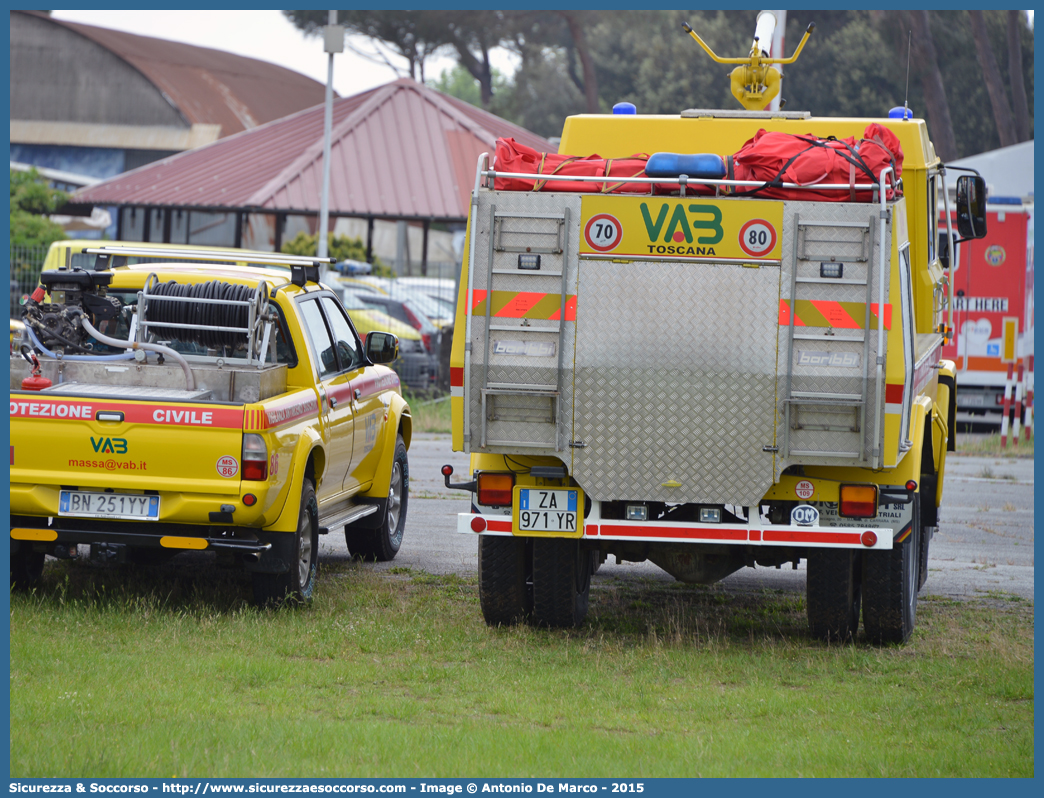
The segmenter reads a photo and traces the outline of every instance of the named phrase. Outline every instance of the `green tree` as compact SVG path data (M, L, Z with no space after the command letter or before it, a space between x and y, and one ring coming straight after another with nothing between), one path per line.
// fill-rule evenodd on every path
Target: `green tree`
M10 174L10 242L12 246L31 247L47 247L55 241L65 238L64 228L45 217L66 203L68 196L66 192L51 188L35 169L24 171L11 169Z
M375 10L340 10L338 14L338 24L342 25L350 32L361 34L388 47L393 53L407 60L409 77L424 81L424 61L441 47L449 43L444 15L448 12L387 11ZM329 12L324 10L288 10L283 13L294 25L308 35L320 35L328 20ZM398 73L400 68L380 52L378 57L356 50L359 54L382 61Z
M366 262L366 244L359 237L340 236L330 233L328 239L328 255L340 261L351 260ZM283 243L281 250L284 254L307 256L316 256L318 251L318 234L308 234L300 231L292 240ZM374 255L371 264L374 276L395 277L393 270Z
M480 81L459 63L455 63L452 68L444 70L436 79L426 81L429 87L448 95L462 100L477 107L483 107ZM512 82L501 72L493 67L492 72L493 97L499 101L503 93L512 90Z

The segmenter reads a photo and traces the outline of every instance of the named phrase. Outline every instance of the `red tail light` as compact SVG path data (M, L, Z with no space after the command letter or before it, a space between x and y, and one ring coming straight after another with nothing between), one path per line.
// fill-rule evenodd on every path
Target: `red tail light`
M268 456L267 447L263 438L256 434L244 434L243 441L242 458L243 462L242 479L252 481L266 481L268 474Z
M421 336L422 341L425 348L428 352L432 352L431 335L422 333Z
M839 492L839 514L844 517L853 518L872 518L877 516L878 494L877 485L841 485Z
M478 504L486 506L508 506L512 504L514 481L514 475L509 473L479 473L477 480L477 498Z

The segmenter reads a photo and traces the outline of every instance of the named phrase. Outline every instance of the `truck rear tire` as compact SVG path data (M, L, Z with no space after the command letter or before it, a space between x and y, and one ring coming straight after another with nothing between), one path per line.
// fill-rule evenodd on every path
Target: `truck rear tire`
M389 493L385 506L384 517L380 526L375 529L345 527L345 535L347 547L353 556L368 560L382 562L391 561L397 555L402 543L407 512L409 476L408 460L405 444L401 436L397 436L390 480Z
M890 551L869 551L863 553L862 589L864 629L868 638L875 643L905 643L915 627L921 541L921 528L916 495L915 495L910 535L901 543L894 543Z
M861 590L861 571L860 552L849 549L817 549L809 551L807 562L807 612L810 634L815 638L829 642L848 642L855 638L858 631Z
M527 584L531 570L531 555L527 551L527 540L523 538L486 536L480 536L478 542L478 568L480 605L485 622L491 626L515 624L525 620L531 614L533 607L532 588Z
M591 567L591 558L588 552L582 549L578 540L537 538L533 542L533 618L538 624L551 627L576 627L582 624L587 614L589 598Z
M41 579L45 557L44 553L33 551L31 543L20 541L11 541L10 565L11 587L16 590L28 590Z
M254 602L262 607L276 607L286 604L311 604L317 579L318 565L318 510L313 483L306 478L303 485L298 524L294 536L290 566L285 573L268 573L256 572L252 573Z

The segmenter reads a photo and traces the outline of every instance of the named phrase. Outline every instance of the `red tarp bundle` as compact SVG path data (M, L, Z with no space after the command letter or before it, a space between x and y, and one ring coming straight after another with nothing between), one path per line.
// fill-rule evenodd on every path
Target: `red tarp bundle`
M649 155L636 154L624 159L604 159L596 155L581 157L539 152L517 142L512 138L497 138L496 151L493 167L497 172L598 177L645 177L644 169ZM621 184L612 182L548 180L496 177L494 183L494 190L605 193L649 193L650 186L646 183Z
M761 130L734 155L727 158L728 179L763 182L763 186L722 188L722 194L791 200L873 202L873 191L849 189L793 189L770 185L774 183L793 183L803 186L822 184L877 184L882 170L891 165L895 170L889 184L894 186L902 172L903 152L897 135L876 123L871 123L865 130L863 139L821 139L812 135L798 135ZM596 155L581 157L538 152L509 138L498 138L493 169L498 172L544 175L589 176L615 178L644 176L648 155L636 154L623 159L604 159ZM678 192L678 184L621 183L588 181L551 181L535 178L510 178L497 176L494 181L495 190L651 194L673 194ZM691 177L686 189L689 194L714 194L715 187L702 185ZM895 191L889 188L887 198L893 200Z
M863 139L856 141L853 136L845 139L821 139L811 135L797 135L761 130L732 157L732 177L737 180L795 183L805 187L823 184L877 184L882 170L890 165L895 169L890 181L893 186L901 174L903 159L902 147L894 133L875 122L865 128ZM738 195L751 194L763 198L869 202L873 199L871 191L850 189L837 190L791 189L771 187L736 188L731 192ZM895 191L887 190L888 198L892 199Z

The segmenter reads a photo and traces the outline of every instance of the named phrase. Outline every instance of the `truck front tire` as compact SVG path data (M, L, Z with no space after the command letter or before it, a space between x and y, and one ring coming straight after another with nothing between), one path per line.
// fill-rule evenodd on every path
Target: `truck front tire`
M353 557L384 562L394 559L402 544L408 504L409 472L407 453L403 439L400 434L396 439L396 444L393 458L388 497L384 505L384 517L379 527L372 529L345 526L346 545Z
M291 556L288 570L282 573L253 572L252 576L254 600L257 605L263 607L275 607L288 603L305 605L311 603L317 579L318 563L318 510L313 483L307 478L303 482L298 524L294 536Z
M491 536L480 536L478 542L478 568L480 605L485 622L490 626L510 625L523 621L533 612L533 598L531 586L527 584L531 570L532 554L527 551L527 542L525 538Z
M583 623L588 609L591 569L590 553L583 549L578 540L537 538L533 542L533 619L540 625L552 627L577 627Z
M850 549L817 549L809 550L807 561L807 581L806 588L808 624L812 637L829 642L847 642L855 638L858 631L861 590L861 572L860 553Z
M871 641L878 644L906 642L915 626L922 530L920 522L918 497L915 493L910 534L901 543L893 542L893 549L886 551L869 551L863 553L863 612L864 630Z

